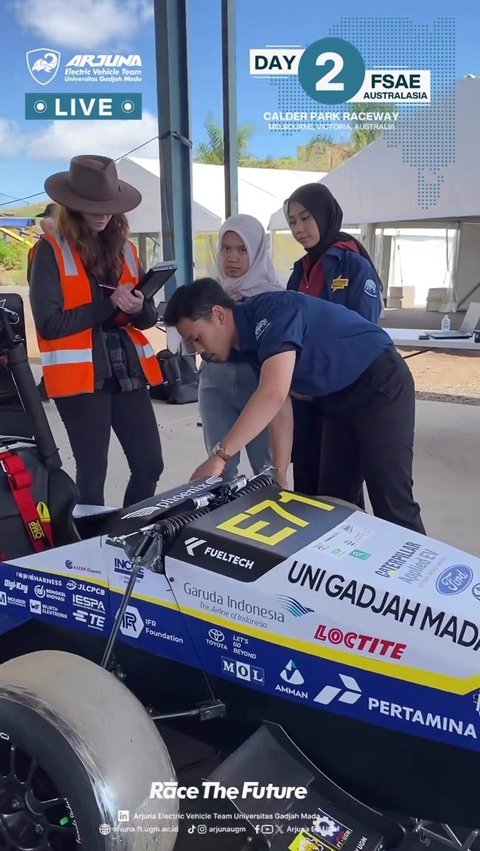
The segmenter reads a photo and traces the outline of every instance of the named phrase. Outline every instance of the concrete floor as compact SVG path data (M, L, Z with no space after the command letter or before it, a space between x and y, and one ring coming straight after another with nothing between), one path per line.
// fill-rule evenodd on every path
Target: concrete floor
M480 407L440 402L418 401L414 474L416 497L422 508L424 522L429 536L443 541L480 557L480 501L478 491L480 484ZM187 481L192 472L205 456L201 427L196 426L199 419L196 405L173 406L160 402L153 402L163 446L165 469L159 484L159 493ZM121 505L128 476L127 464L117 440L112 436L106 492L107 505ZM54 404L50 402L45 407L66 470L74 476L75 467L65 431ZM242 459L242 471L249 473L248 462ZM34 373L39 376L39 366L33 365Z

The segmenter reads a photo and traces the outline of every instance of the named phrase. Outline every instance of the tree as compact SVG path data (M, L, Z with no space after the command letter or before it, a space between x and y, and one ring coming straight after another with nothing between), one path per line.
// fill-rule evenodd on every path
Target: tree
M365 121L364 126L352 130L351 141L352 149L355 154L376 140L381 134L382 130L377 127L369 127ZM375 112L389 114L394 111L393 107L387 104L381 103L375 105ZM372 111L372 105L367 103L359 103L355 105L355 111Z
M205 123L205 128L207 132L208 142L199 145L195 160L197 162L212 164L224 164L224 134L222 129L212 114L210 114ZM237 133L238 165L244 166L253 164L255 158L250 155L249 150L251 137L254 132L254 126L247 123L238 126Z

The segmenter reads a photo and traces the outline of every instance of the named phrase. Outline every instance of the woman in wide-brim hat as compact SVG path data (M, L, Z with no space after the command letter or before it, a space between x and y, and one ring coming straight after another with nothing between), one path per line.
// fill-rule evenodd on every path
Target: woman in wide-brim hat
M80 503L103 505L110 437L112 428L122 445L131 473L124 499L125 506L153 495L163 468L161 444L148 387L162 382L159 364L142 330L154 326L158 319L155 305L133 289L142 275L135 246L128 238L128 224L124 214L141 204L142 196L134 187L119 179L114 161L104 156L86 155L72 158L69 170L51 175L45 182L45 191L58 204L56 233L45 235L36 251L31 272L30 296L47 392L55 402L67 432L76 462Z

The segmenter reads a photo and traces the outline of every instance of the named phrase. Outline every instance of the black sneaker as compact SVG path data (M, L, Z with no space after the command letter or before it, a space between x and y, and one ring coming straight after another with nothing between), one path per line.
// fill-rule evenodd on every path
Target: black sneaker
M38 385L37 384L37 389L38 391L42 402L49 402L50 400L45 387L44 379L42 378Z

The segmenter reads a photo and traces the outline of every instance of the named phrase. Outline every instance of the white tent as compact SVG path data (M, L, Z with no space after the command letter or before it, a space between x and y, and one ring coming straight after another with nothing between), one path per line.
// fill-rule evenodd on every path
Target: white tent
M161 220L160 189L159 181L160 173L159 159L126 157L117 162L117 170L120 178L134 185L142 194L142 202L136 209L127 214L130 230L134 234L158 234L162 231ZM194 201L193 206L193 233L208 233L218 231L222 220L218 215Z
M480 137L480 78L467 78L458 82L455 89L454 125L450 129L455 141L454 161L444 167L438 168L438 173L425 171L425 180L434 182L442 178L437 202L425 208L418 202L418 172L416 167L405 162L401 144L389 147L387 140L389 131L385 131L384 136L325 176L322 181L333 193L344 209L344 225L360 225L364 224L430 222L480 216L480 181L478 177L478 145ZM425 133L424 124L427 114L421 111L433 108L425 105L418 108L418 112L409 119L409 135ZM286 228L283 211L279 208L269 221L271 230Z
M238 172L239 198L239 212L255 215L266 228L273 212L295 188L303 183L317 181L324 176L324 172L315 172L239 167ZM159 233L161 229L160 200L160 164L158 159L126 157L117 162L118 177L132 183L142 194L143 200L137 209L127 215L132 233ZM224 166L192 163L193 233L217 233L225 215Z
M272 213L292 192L296 188L304 183L317 181L324 177L324 172L310 172L294 170L245 167L238 167L238 200L239 212L252 215L259 219L267 229ZM198 163L193 163L193 196L195 200L215 213L223 219L225 215L224 166Z

